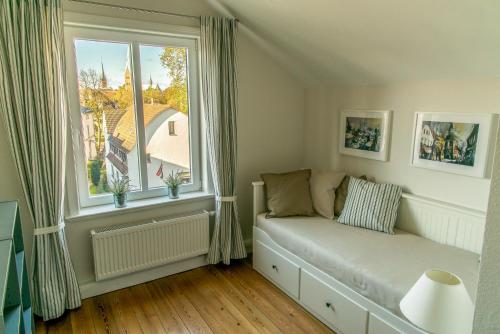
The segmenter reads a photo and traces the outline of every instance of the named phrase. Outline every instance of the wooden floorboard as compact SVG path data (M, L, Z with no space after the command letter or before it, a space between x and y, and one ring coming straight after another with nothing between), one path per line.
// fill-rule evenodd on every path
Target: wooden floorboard
M84 300L79 309L66 312L61 318L45 323L38 318L36 324L38 333L165 333L334 333L272 284L251 268L249 262L238 262L229 266L207 266Z

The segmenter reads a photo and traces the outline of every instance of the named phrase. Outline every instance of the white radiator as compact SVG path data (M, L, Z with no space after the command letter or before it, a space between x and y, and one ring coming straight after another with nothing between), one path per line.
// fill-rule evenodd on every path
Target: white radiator
M196 214L164 220L131 225L130 224L92 230L91 234L95 271L95 276L97 281L114 277L197 256L208 253L209 244L209 212Z

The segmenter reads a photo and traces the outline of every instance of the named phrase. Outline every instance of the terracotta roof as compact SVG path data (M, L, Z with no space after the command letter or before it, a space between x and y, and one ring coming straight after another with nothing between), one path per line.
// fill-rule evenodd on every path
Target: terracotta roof
M106 110L105 112L106 126L108 134L113 134L118 123L121 118L125 112L126 111L116 109L112 109L110 110Z
M118 122L113 132L113 136L120 141L123 148L129 152L133 149L136 143L136 137L135 116L134 107L130 106L125 112ZM143 104L144 116L144 126L146 127L159 115L164 111L172 107L167 104Z

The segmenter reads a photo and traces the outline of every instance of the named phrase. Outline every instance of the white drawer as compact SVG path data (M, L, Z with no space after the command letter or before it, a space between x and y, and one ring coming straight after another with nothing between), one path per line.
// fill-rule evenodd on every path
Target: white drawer
M313 311L321 317L326 322L345 334L366 334L367 329L368 311L359 305L355 303L306 271L301 270L300 296L300 300Z
M299 284L299 266L298 266L287 259L280 255L270 248L258 241L257 240L256 244L253 266L270 279L293 296L298 298Z
M369 320L369 329L368 334L400 334L403 333L397 330L374 314L370 313Z

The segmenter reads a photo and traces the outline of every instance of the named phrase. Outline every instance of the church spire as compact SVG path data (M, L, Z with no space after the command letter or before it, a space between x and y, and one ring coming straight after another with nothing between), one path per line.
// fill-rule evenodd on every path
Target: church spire
M102 60L101 61L101 67L100 84L100 88L107 88L108 84L106 75L105 74L104 68Z
M152 76L150 74L149 83L149 88L152 88L153 86Z
M129 68L128 64L127 62L126 67L124 73L124 77L125 85L130 87L132 84L130 69Z

